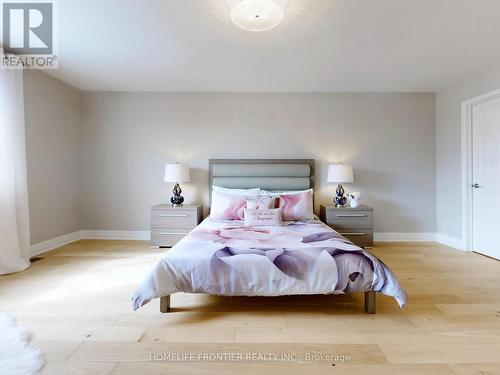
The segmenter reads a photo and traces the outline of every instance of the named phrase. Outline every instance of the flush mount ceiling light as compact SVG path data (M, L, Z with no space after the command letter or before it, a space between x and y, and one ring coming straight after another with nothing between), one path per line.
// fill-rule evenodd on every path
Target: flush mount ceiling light
M245 30L254 32L270 30L278 25L284 19L284 8L272 0L241 0L232 7L231 12L231 21L239 27Z

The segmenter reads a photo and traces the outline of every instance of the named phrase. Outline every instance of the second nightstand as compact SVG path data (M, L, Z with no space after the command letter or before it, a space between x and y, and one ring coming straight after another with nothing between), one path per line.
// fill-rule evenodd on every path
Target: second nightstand
M170 247L174 245L179 241L190 231L198 225L202 219L202 205L196 205L188 204L175 207L169 204L160 204L162 205L153 206L151 210L151 247Z
M322 221L355 244L361 247L373 247L373 230L374 226L373 221L373 208L365 206L360 206L356 208L346 207L336 207L332 205L320 205L320 218Z

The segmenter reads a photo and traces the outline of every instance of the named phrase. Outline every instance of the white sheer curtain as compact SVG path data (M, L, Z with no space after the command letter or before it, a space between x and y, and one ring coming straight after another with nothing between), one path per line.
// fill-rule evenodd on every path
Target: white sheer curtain
M26 159L23 89L23 74L21 70L0 70L0 275L21 271L29 267L29 251L30 245Z

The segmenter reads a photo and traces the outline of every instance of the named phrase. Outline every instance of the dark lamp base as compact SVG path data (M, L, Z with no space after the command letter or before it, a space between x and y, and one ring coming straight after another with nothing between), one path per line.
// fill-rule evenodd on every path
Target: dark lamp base
M176 184L173 189L173 195L170 200L172 205L175 206L182 206L184 199L181 195L182 191L179 185L180 184Z
M333 200L334 205L337 207L344 207L347 203L347 199L344 195L344 191L345 193L343 186L339 184L336 190L336 195Z

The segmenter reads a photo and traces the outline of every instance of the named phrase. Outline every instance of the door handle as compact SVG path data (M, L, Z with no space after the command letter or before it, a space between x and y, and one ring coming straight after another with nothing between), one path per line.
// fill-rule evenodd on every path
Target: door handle
M480 188L480 185L477 183L473 184L472 187L476 189Z

